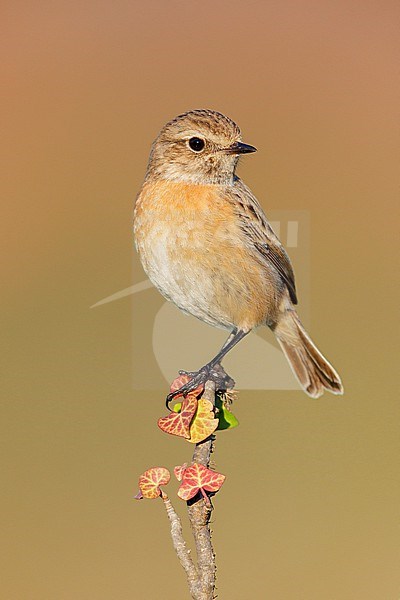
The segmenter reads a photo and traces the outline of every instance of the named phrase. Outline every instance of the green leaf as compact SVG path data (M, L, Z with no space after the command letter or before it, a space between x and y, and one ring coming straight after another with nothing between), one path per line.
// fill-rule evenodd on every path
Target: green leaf
M240 424L234 414L226 407L219 395L217 395L216 400L216 406L218 409L217 417L219 421L218 425L217 430L224 430L236 427Z

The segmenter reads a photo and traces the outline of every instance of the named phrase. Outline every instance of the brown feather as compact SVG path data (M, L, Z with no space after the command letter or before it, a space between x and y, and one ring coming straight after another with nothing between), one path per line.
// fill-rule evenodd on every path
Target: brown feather
M234 185L226 190L227 198L230 199L241 222L241 226L253 248L270 270L272 266L288 289L292 303L297 304L297 299L294 272L289 257L280 241L272 229L261 206L248 187L237 177L235 177Z
M294 373L303 389L312 397L317 397L321 396L325 389L335 394L343 394L343 387L339 376L332 366L320 352L307 334L294 310L288 310L282 317L279 322L274 331Z

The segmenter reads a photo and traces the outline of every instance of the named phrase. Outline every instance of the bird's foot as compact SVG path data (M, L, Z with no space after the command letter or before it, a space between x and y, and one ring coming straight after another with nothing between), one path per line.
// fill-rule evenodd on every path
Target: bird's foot
M232 377L227 374L221 363L217 363L215 364L209 363L196 372L180 370L179 373L181 375L185 375L194 378L201 373L205 372L207 374L207 378L204 382L208 379L214 381L217 390L222 391L233 388L235 386L235 382Z
M190 377L190 380L180 388L168 394L166 401L166 405L169 409L169 403L177 396L183 395L185 397L192 391L201 386L205 385L206 381L210 380L214 382L217 391L225 391L234 387L235 382L225 371L220 363L215 364L209 363L201 368L199 371L179 371L179 375L185 375Z

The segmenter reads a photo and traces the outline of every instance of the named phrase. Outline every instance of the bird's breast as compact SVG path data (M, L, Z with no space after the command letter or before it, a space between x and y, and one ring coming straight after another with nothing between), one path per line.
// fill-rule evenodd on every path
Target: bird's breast
M216 185L201 185L171 182L163 180L153 183L145 183L136 203L134 226L136 243L142 259L145 263L154 260L162 270L184 270L186 264L205 260L219 244L229 241L235 236L235 221L232 208L221 196Z
M233 207L218 186L157 181L145 183L136 203L134 225L136 245L144 268L150 279L163 295L177 304L180 308L214 325L218 324L228 328L249 322L249 328L264 321L267 310L268 298L270 294L264 268L253 258L245 240Z

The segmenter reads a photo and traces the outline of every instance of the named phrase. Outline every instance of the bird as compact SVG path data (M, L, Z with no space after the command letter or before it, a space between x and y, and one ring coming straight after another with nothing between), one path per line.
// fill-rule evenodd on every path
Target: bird
M134 240L142 265L149 279L165 298L183 311L212 326L228 330L229 337L214 358L196 372L180 371L190 376L189 381L167 397L167 404L176 395L183 395L224 371L221 362L227 353L250 332L261 326L267 326L275 335L302 389L312 398L319 398L325 390L337 394L343 394L343 386L338 373L318 349L306 331L296 312L297 298L294 272L288 254L273 230L258 200L236 172L239 158L257 150L254 146L244 143L239 126L223 113L209 109L197 109L184 112L165 124L152 144L145 178L134 207Z

